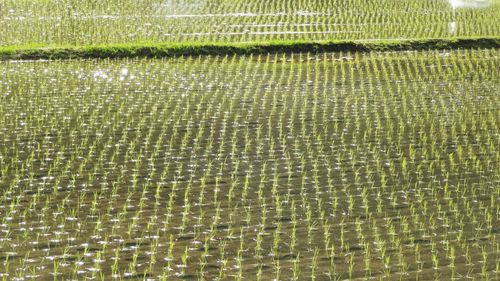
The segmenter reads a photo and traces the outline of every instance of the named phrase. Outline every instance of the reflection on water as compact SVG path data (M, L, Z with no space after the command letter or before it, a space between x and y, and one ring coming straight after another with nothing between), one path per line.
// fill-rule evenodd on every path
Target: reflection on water
M202 13L205 9L209 8L209 3L205 0L178 1L176 0L166 0L164 1L155 1L152 4L154 9L154 13L158 15L174 15L183 14L187 13L196 15Z
M492 5L493 1L491 0L448 0L453 9L460 8L484 8L489 6Z
M450 33L454 35L456 34L456 9L459 8L485 8L490 6L493 4L493 0L448 0L453 9L452 13L452 21L450 24Z
M451 34L455 34L456 30L456 22L454 21L453 20L450 24L450 32Z

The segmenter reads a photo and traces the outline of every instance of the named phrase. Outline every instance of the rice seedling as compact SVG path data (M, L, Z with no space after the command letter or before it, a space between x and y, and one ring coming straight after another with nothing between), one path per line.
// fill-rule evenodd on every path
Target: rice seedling
M361 0L347 2L339 0L331 1L293 1L273 0L264 5L257 1L223 1L209 2L161 0L136 1L126 0L110 0L90 3L73 0L58 1L20 1L4 0L0 6L0 45L88 45L117 43L172 42L229 42L303 40L417 38L438 38L460 36L498 36L499 21L497 16L500 8L496 0L483 1L483 5L457 5L457 1L436 1L432 0L412 1L406 0L402 2L393 0L375 1Z
M2 279L151 279L156 280L197 279L278 280L382 278L389 279L494 279L498 274L498 160L498 51L494 49L394 52L354 52L184 57L165 59L140 59L0 62L0 272ZM309 21L305 15L296 20Z

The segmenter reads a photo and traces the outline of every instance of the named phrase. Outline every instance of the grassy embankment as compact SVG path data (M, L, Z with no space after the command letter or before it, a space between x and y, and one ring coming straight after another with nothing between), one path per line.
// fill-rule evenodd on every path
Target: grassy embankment
M500 37L482 37L480 38L425 39L404 40L406 39L388 40L322 41L282 41L235 43L170 43L160 44L156 43L83 46L11 46L0 47L0 60L62 59L103 58L163 57L200 55L258 54L308 52L359 51L365 52L370 51L393 51L418 50L463 49L488 48L500 48Z

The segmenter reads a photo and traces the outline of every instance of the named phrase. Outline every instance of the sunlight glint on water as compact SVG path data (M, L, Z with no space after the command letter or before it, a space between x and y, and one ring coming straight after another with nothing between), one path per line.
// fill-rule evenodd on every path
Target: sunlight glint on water
M453 9L460 8L483 8L491 6L494 2L491 0L448 0Z
M457 27L456 18L456 9L459 8L485 8L490 6L493 4L493 0L448 0L448 1L452 7L453 10L452 21L450 24L450 33L454 35L456 34L456 25Z

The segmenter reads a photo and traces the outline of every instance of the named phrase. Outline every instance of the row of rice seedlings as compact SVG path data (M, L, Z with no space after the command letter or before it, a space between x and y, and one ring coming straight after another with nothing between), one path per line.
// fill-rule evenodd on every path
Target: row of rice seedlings
M265 40L325 40L340 39L437 38L457 36L498 36L498 15L500 7L495 1L490 1L491 6L482 9L458 8L453 12L451 5L446 0L402 1L391 0L377 1L297 1L284 0L268 1L265 6L259 1L168 1L150 0L144 1L116 0L83 2L74 0L56 1L20 1L7 0L0 2L0 45L61 44L86 45L116 43L172 42L258 41Z
M498 203L498 125L495 106L498 62L496 49L441 52L303 54L262 56L123 61L31 62L1 65L0 152L2 193L0 198L2 278L147 278L164 280L181 278L206 279L333 279L383 277L389 279L495 278L498 271Z

